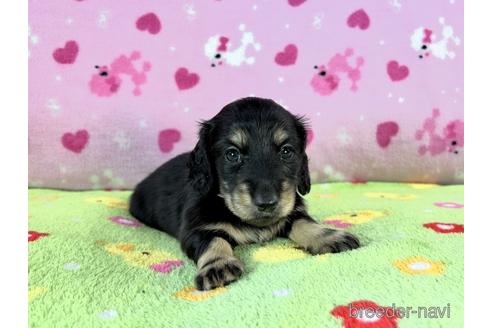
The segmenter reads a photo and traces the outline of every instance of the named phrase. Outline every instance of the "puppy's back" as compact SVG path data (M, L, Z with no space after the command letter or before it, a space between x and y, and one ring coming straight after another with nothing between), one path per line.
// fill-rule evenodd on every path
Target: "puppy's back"
M174 237L178 236L181 214L189 170L186 165L188 161L190 153L184 153L163 164L137 185L131 197L129 211L136 219L149 226L166 232Z

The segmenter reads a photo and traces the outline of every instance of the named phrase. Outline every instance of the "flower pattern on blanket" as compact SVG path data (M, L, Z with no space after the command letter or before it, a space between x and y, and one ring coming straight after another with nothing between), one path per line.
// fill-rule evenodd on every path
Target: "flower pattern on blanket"
M422 256L414 256L403 259L394 260L394 266L404 273L410 275L439 275L443 273L444 267L444 263L440 261L436 261L428 259Z
M110 254L120 256L128 264L137 267L148 268L154 271L162 273L169 273L176 268L183 266L184 262L169 252L146 248L142 246L138 246L132 243L111 243L104 245L104 249Z
M346 228L352 225L357 224L361 224L366 223L375 219L383 217L387 215L384 211L370 210L359 210L357 211L345 212L343 213L332 215L324 219L323 223L328 224L334 225L339 228Z
M92 197L85 199L86 202L98 204L102 204L110 208L127 209L128 209L128 202L122 199L118 198L103 196L99 197Z
M365 194L366 197L371 198L387 199L396 200L411 200L417 198L418 196L414 194L393 193L387 192L371 192Z

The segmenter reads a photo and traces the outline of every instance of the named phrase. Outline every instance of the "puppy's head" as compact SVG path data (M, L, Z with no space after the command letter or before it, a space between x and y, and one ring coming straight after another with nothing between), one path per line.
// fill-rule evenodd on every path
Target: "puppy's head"
M305 151L307 135L304 122L301 118L293 115L271 100L256 98L244 98L227 105L212 119L202 123L198 142L190 157L190 181L194 188L204 194L212 192L222 196L229 210L242 220L252 225L263 226L271 224L288 215L293 210L297 191L303 195L309 193L310 187L308 161Z

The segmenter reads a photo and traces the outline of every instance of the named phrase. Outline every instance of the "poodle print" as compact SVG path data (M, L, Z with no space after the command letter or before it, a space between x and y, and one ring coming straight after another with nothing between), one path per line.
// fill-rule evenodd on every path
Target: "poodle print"
M438 21L441 26L441 39L439 40L436 32L428 28L420 27L415 30L411 37L411 45L413 49L419 53L419 58L429 57L431 55L439 59L443 60L447 58L452 59L455 57L455 53L448 48L452 42L456 46L460 44L460 40L454 33L452 26L445 24L445 17L440 17Z
M242 33L241 44L234 49L232 43L228 37L220 35L215 35L209 38L204 47L205 55L212 61L211 66L214 67L218 65L240 66L243 64L251 65L255 63L255 57L246 55L246 51L251 47L256 51L261 51L261 45L255 41L255 38L252 32L247 32L244 24L240 24L239 29Z
M146 82L147 78L146 73L150 70L151 66L150 62L144 60L140 72L136 67L135 62L139 60L141 56L140 52L134 51L130 56L122 55L118 57L111 63L109 67L105 66L94 66L99 71L91 77L93 78L89 81L90 91L100 97L109 97L118 92L122 83L122 75L128 75L133 83L134 84L133 95L138 96L141 94L140 86Z
M427 144L420 145L418 152L421 156L429 153L433 156L446 152L458 154L460 149L463 149L464 145L464 122L461 120L454 120L449 122L443 129L441 134L437 133L437 121L440 115L440 110L436 108L433 110L432 117L426 119L423 124L422 129L417 129L415 136L416 140L423 140L426 134L427 136Z
M354 53L353 49L347 48L344 54L338 53L331 58L326 66L322 65L313 67L318 71L312 79L310 83L314 91L324 96L330 95L338 89L341 79L340 74L346 74L347 79L351 81L351 85L350 90L355 91L358 89L357 84L361 77L361 72L360 68L364 63L364 59L360 56L356 58L354 67L349 64L349 59Z

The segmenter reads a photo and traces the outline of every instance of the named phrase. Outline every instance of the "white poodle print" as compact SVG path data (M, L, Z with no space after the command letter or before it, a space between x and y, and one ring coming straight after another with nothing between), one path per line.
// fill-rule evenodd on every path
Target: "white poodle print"
M218 65L240 66L243 64L251 65L255 63L255 57L246 55L246 51L251 47L256 51L261 50L261 44L256 41L252 32L247 32L244 24L239 24L239 31L242 32L241 41L240 45L233 50L233 46L228 37L220 35L215 35L209 38L204 47L205 55L212 61L211 66L214 67Z
M459 45L460 41L459 37L455 36L453 28L451 25L446 25L444 17L440 17L438 21L441 27L441 37L438 41L438 36L436 32L429 28L420 27L415 30L411 37L411 45L413 49L419 53L419 58L429 57L430 55L443 60L447 58L452 59L455 57L455 53L449 49L450 44Z

